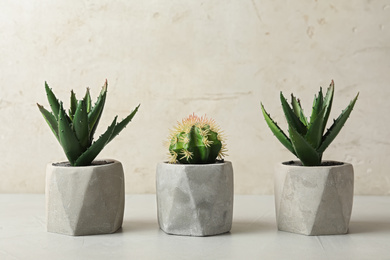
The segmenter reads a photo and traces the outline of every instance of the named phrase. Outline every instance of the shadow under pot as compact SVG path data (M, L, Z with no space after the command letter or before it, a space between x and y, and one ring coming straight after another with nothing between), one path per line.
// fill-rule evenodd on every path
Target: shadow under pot
M277 165L274 177L275 205L278 230L307 235L330 235L343 234L347 233L352 210L353 200L354 178L353 166L348 163L329 161L323 162L323 166L307 167L309 166L301 166L301 162L292 161Z
M68 162L60 163L48 164L46 172L46 217L47 231L57 233L76 236L114 233L122 226L124 211L125 194L124 181L124 174L122 165L119 161L111 160L105 160L103 161L94 161L91 166L82 166L78 167L70 166Z
M175 235L194 236L210 236L225 233L230 231L232 226L233 206L233 170L231 162L226 161L212 164L177 164L161 163L157 164L156 181L157 205L159 227L166 233Z

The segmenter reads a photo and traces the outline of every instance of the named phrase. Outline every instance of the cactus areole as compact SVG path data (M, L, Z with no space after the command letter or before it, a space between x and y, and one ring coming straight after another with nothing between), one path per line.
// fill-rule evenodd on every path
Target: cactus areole
M95 141L93 137L103 111L104 106L107 94L107 90L108 84L106 80L99 95L96 103L92 105L89 89L87 88L86 94L82 100L77 100L75 93L71 90L70 105L68 115L63 107L63 103L58 100L45 81L45 88L47 96L52 112L50 112L41 105L37 104L40 111L57 139L62 147L69 161L72 166L90 166L92 162L105 146L116 136L121 132L132 119L138 110L139 105L122 121L117 123L117 115L111 124L103 134Z
M177 123L177 125L171 132L169 139L169 150L170 158L169 163L194 164L210 164L216 162L217 158L222 160L225 155L226 149L223 134L222 132L213 119L210 119L205 116L199 117L194 114Z
M322 156L324 151L335 138L343 127L351 112L357 100L359 93L356 96L333 123L324 135L333 100L334 90L334 83L333 79L324 97L323 93L321 88L317 96L315 97L310 118L306 118L299 100L292 93L291 98L291 108L281 91L280 95L283 111L287 120L289 137L285 134L265 110L261 103L261 108L266 122L277 139L292 153L299 158L304 166L320 166L322 161Z

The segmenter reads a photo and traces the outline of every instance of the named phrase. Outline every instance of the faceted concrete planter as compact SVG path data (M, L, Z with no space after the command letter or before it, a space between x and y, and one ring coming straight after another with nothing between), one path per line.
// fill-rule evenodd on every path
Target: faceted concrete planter
M156 178L157 194L158 219L160 227L163 231L169 234L192 236L210 236L225 233L230 231L232 225L233 205L233 171L231 162L226 162L220 163L199 165L189 164L190 165L161 163L157 164L157 174Z
M48 164L46 174L46 215L47 231L51 232L77 236L80 235L88 235L112 233L118 230L121 226L123 221L125 193L124 190L124 174L122 164L114 160L107 160L102 164L89 166L75 167L69 166L69 163Z
M339 165L328 166L310 167L298 166L299 162L287 162L278 165L276 169L274 183L275 187L275 201L277 224L279 230L307 235L330 235L343 234L347 233L352 210L354 175L352 165L347 163L325 162L327 165L335 163Z

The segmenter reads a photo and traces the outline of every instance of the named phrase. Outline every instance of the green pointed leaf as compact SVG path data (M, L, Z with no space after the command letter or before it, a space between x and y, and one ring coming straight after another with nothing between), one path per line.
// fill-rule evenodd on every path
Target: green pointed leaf
M318 153L293 127L290 127L289 130L291 141L297 156L300 160L304 166L317 166L321 164L321 160L322 154Z
M107 80L101 91L97 101L94 107L93 107L88 115L90 140L93 140L93 136L95 132L101 116L102 114L106 98L107 92Z
M297 117L299 117L300 121L307 127L308 124L306 116L305 116L299 100L300 99L296 99L292 93L291 95L292 100L291 102L293 109L294 112Z
M320 88L320 90L318 94L318 97L315 96L313 103L313 105L312 112L310 117L310 121L309 125L313 123L316 119L318 115L321 111L323 106L323 97L322 88Z
M121 123L116 124L112 135L111 136L108 142L109 142L121 132L132 119L135 115L137 113L139 106L140 108L140 103L132 112L132 113L120 122Z
M277 124L270 116L266 111L261 103L261 106L262 112L266 122L273 133L280 142L291 152L295 155L296 155L293 147L290 140L286 135L280 128Z
M90 143L89 136L88 117L87 110L87 105L85 100L81 100L78 104L77 109L74 116L73 124L73 128L76 136L80 144L83 148L85 150L89 147Z
M75 166L83 166L90 165L92 162L96 157L102 150L108 142L114 130L116 124L117 116L116 116L113 121L111 125L107 128L106 132L100 136L100 138L96 141L78 158L75 163Z
M326 110L325 114L324 112L324 117L322 129L322 133L324 133L326 127L327 121L328 121L332 105L334 92L334 84L333 79L328 89L324 99L323 106Z
M335 138L338 134L344 125L349 116L352 111L355 104L359 95L359 93L358 93L355 98L351 101L347 108L343 110L339 117L335 120L331 127L328 130L324 136L322 140L322 142L318 150L322 154L330 144Z
M47 110L42 106L38 104L37 105L40 111L50 128L57 139L59 142L58 129L58 125L57 121L55 117L52 113Z
M301 135L305 135L307 131L307 129L306 127L295 114L294 112L289 105L286 100L281 91L280 93L280 97L282 105L283 110L287 121L289 125L289 127L294 127Z
M49 87L46 81L45 83L45 89L47 96L48 101L50 105L52 112L56 119L57 121L58 119L60 105L58 100L52 91Z
M307 134L305 136L305 140L310 143L313 148L317 149L320 145L322 140L323 132L322 128L323 126L324 116L326 109L322 109L320 113L318 115L313 123L309 126Z
M86 101L87 113L90 113L92 106L91 101L92 103L91 98L89 88L87 88L86 93L84 99Z
M69 116L71 120L73 120L75 112L76 112L77 106L78 101L77 100L74 92L73 91L72 89L71 92L70 103Z
M83 150L83 149L79 143L70 125L70 122L63 108L62 102L61 101L60 106L58 119L59 137L60 143L70 163L74 166L74 163L78 157L82 154Z

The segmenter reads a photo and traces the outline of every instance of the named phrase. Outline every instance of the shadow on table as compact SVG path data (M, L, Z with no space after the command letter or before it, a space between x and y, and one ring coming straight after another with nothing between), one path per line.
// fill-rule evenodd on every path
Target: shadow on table
M351 221L349 225L349 234L368 233L389 233L390 231L390 219L387 221Z
M129 232L146 231L155 230L159 230L159 227L157 222L150 222L142 220L135 220L127 221L129 220L124 220L121 230L121 231L118 232L124 232L122 233Z
M265 222L245 222L241 221L239 222L233 222L233 225L231 231L232 234L247 233L247 234L254 233L262 232L275 231L277 230L275 224L273 224Z

